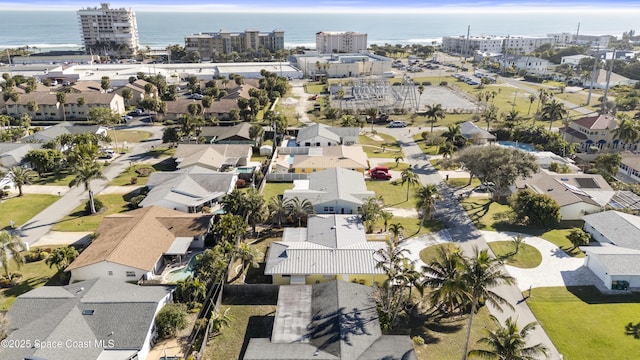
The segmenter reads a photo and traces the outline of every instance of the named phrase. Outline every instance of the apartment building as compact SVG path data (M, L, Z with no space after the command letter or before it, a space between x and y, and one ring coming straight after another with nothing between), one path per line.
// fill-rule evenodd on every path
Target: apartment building
M316 35L316 49L320 54L339 53L357 53L367 49L367 33L349 32L318 32Z
M490 35L486 36L471 36L469 37L461 35L462 36L447 36L443 37L442 48L444 52L459 54L465 56L472 56L474 52L491 53L528 54L544 44L554 44L554 38L549 36L545 37L513 36L506 36L508 37Z
M275 30L267 33L256 30L246 30L243 32L233 32L223 31L192 34L185 36L185 51L198 51L204 61L211 60L216 54L228 54L232 52L236 52L240 53L250 50L256 51L262 47L271 51L275 51L284 49L284 30Z
M560 33L548 34L547 37L552 37L555 39L555 43L560 46L578 45L583 46L589 46L592 48L608 48L612 35L585 35L568 33L564 33Z
M135 12L130 9L121 8L117 9L111 9L109 3L101 3L101 7L85 8L77 11L82 34L82 39L85 49L91 48L98 44L107 44L114 47L118 47L121 49L112 48L113 51L122 51L122 47L126 46L131 54L135 54L140 46Z

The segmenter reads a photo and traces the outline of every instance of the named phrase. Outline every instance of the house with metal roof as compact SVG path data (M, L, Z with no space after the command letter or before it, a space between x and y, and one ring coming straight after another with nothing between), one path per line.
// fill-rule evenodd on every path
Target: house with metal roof
M485 130L480 128L474 123L470 121L467 121L460 124L460 130L462 135L469 141L475 145L481 145L496 140L496 137Z
M283 198L288 199L297 198L301 200L307 200L314 206L316 214L357 214L359 209L366 200L371 197L375 197L375 192L367 190L364 175L356 171L340 168L330 168L324 170L309 174L308 179L304 180L294 180L294 188L284 191Z
M310 126L300 128L296 137L296 143L298 147L309 146L334 146L343 144L346 145L356 144L359 136L359 128L355 127L331 127L327 125L318 123Z
M368 241L361 218L357 215L313 215L308 218L307 228L285 228L282 240L273 242L268 251L265 270L265 275L271 275L273 279L273 284L290 284L294 285L305 284L311 284L333 280L355 281L367 285L382 284L386 278L383 271L376 266L378 261L375 255L376 251L387 246L384 241Z
M585 265L591 269L603 282L608 289L619 289L618 284L624 284L623 287L629 287L640 288L640 217L625 213L611 210L584 216L584 230L590 234L593 240L597 241L600 246L586 246L580 248L586 253Z
M0 346L0 359L55 359L78 360L127 359L145 360L157 337L154 321L157 314L164 305L170 302L173 288L164 286L139 286L104 278L97 278L64 286L47 286L39 287L19 296L7 314L9 334L6 341L24 346Z
M587 174L553 174L542 170L532 176L525 179L521 178L517 180L514 185L516 190L528 189L539 194L545 194L551 197L560 207L560 212L563 220L580 220L587 214L599 212L609 203L615 192L601 175Z
M232 192L238 179L238 174L227 172L222 173L197 166L193 166L173 172L155 172L151 173L146 185L150 190L143 201L139 203L140 207L158 206L183 212L192 213L200 212L204 206L214 209L227 193Z
M252 146L247 144L179 144L174 155L178 169L183 169L192 166L198 166L217 171L223 171L241 166L247 166L251 158L252 152Z
M107 278L127 282L149 279L161 273L165 265L175 260L183 260L190 247L200 247L204 245L204 238L210 225L211 215L189 214L156 206L151 206L123 213L109 215L102 220L96 232L99 236L64 270L71 273L70 282L95 278Z
M336 359L363 360L385 359L390 360L417 360L410 338L405 335L382 335L372 288L344 281L331 281L313 285L296 285L280 286L276 311L271 338L251 338L244 354L243 360L307 359L336 360Z

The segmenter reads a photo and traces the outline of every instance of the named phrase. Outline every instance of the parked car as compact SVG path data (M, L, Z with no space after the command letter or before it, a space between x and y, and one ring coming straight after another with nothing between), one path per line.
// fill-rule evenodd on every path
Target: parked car
M133 119L133 117L129 115L125 115L121 116L121 118L124 123L127 123Z
M407 126L406 122L402 121L391 121L393 122L389 123L388 127L392 128L405 127Z
M369 174L370 174L377 171L381 171L388 174L389 170L387 167L381 166L376 166L376 167L369 169Z
M376 180L387 180L391 179L391 175L383 171L379 171L378 169L378 171L374 171L370 173L370 178Z
M191 95L190 94L189 99L199 100L202 100L203 96L204 95L197 93L195 93Z
M317 100L318 96L317 94L313 95L311 98L311 100L315 100L313 101Z
M142 109L139 108L132 111L127 114L129 116L141 116L143 113L143 109Z

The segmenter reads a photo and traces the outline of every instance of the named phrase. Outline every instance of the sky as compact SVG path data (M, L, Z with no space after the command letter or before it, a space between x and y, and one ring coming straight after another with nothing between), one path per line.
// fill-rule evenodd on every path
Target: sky
M622 10L640 12L640 0L604 0L541 0L537 1L525 0L455 0L451 1L433 0L329 0L314 0L308 1L292 0L154 0L101 0L111 4L111 8L131 8L137 11L228 12L297 12L388 13L415 13L488 12L492 13L507 12L567 12L571 13L582 12L618 12ZM0 0L0 10L63 10L74 11L87 7L99 6L100 0L93 2L86 0L59 1L41 0Z

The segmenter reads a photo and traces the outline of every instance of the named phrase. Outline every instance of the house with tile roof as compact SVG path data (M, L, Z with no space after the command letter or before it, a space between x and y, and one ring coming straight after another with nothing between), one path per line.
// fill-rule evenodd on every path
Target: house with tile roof
M640 289L640 216L611 210L602 212L591 214L584 217L584 230L601 246L585 246L580 248L586 253L585 265L591 269L603 282L608 289L615 289L619 283L626 282L626 286Z
M292 172L297 173L311 173L325 169L339 167L364 173L369 166L368 162L368 158L361 146L353 145L349 146L343 145L333 146L312 147L302 154L288 155L293 157L289 167Z
M180 144L177 148L174 157L178 169L184 169L191 166L198 166L217 171L224 171L242 166L247 166L252 156L252 146L245 144Z
M155 325L155 317L162 307L171 301L173 288L165 286L140 286L105 278L96 278L63 286L42 286L20 295L7 313L8 325L8 342L23 343L27 346L0 347L0 359L55 359L78 360L129 359L145 360L157 337Z
M269 249L266 260L265 275L271 275L273 284L288 285L312 284L334 280L354 281L367 285L382 284L386 278L384 271L376 267L378 260L374 252L385 247L386 243L382 241L369 241L361 219L358 215L323 215L309 216L306 228L285 228L282 240L273 242Z
M192 166L185 169L172 172L155 172L151 173L146 185L150 190L139 206L143 208L151 206L159 206L169 209L190 213L198 213L206 206L213 211L219 208L219 202L235 188L238 178L237 174L228 172L222 173L197 166Z
M616 149L629 146L631 144L624 144L620 143L619 139L615 139L613 135L613 130L617 128L617 123L615 117L609 114L596 114L598 115L586 116L574 120L570 122L566 129L562 126L559 130L564 137L566 141L580 144L581 151L588 151L593 145L601 150L609 148Z
M297 198L301 200L307 200L314 206L316 214L357 214L363 203L370 197L375 197L375 192L367 190L364 176L359 172L342 168L331 168L324 170L309 174L308 179L304 180L295 180L293 189L284 190L283 199L290 199Z
M587 174L553 174L542 170L532 176L525 179L521 178L517 180L514 185L516 190L528 189L536 193L550 196L560 207L560 212L563 220L581 220L587 214L599 212L609 203L615 192L601 175Z
M313 285L294 285L280 286L273 328L270 338L251 338L244 354L243 360L310 359L334 360L338 359L353 360L417 360L416 355L409 337L405 335L382 335L372 288L357 284L335 280Z
M295 140L298 147L306 147L311 146L313 147L320 146L352 145L357 143L359 134L359 128L355 127L331 127L327 125L318 123L313 125L300 128Z
M152 278L160 273L166 264L176 259L181 260L192 246L202 246L211 220L211 215L189 214L156 206L151 206L123 213L109 215L102 220L96 232L99 236L64 270L71 273L70 282L95 278L106 278L129 282Z

